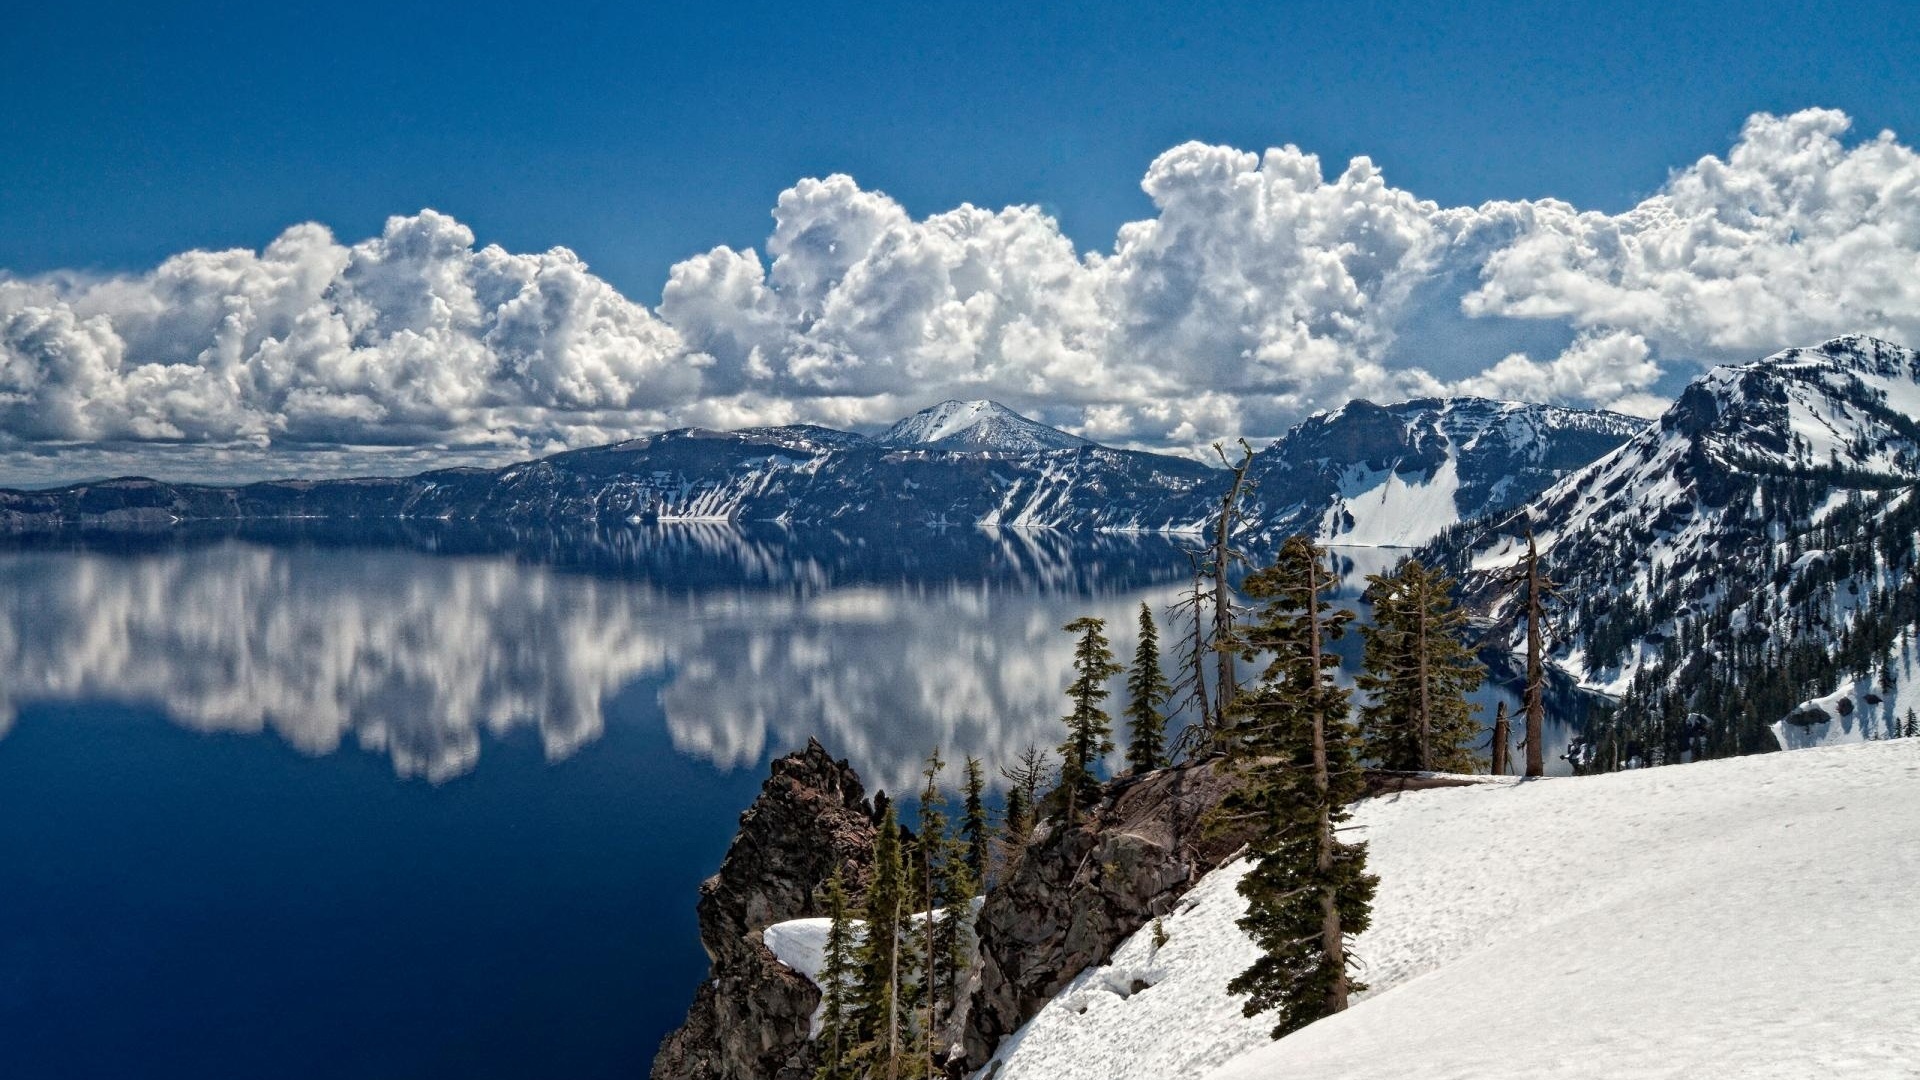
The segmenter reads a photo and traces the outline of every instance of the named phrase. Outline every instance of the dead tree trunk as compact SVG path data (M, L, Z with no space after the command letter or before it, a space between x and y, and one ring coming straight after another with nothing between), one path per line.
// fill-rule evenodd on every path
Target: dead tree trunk
M1500 776L1508 775L1509 771L1510 722L1506 703L1502 700L1497 706L1493 729L1491 748L1491 771L1493 775Z
M1544 777L1544 756L1543 735L1545 678L1543 652L1544 593L1548 585L1539 570L1537 547L1530 526L1527 533L1528 550L1525 577L1527 636L1527 672L1523 700L1525 712L1526 777Z
M1222 446L1216 443L1214 448L1231 471L1232 479L1223 500L1220 514L1215 524L1215 534L1210 554L1213 583L1213 646L1217 655L1217 673L1215 695L1218 726L1223 727L1227 724L1237 693L1237 683L1234 660L1233 602L1228 578L1232 565L1240 556L1231 546L1233 527L1240 517L1237 505L1247 483L1246 475L1253 456L1251 449L1242 439L1243 458L1236 466L1228 462Z
M1323 881L1320 899L1322 918L1322 949L1333 975L1327 990L1327 1010L1337 1012L1347 1008L1350 989L1344 951L1344 939L1336 889L1332 882L1336 839L1333 824L1326 713L1322 693L1322 649L1319 593L1323 585L1318 556L1310 559L1305 592L1309 661L1308 674L1314 780L1319 812L1316 865Z

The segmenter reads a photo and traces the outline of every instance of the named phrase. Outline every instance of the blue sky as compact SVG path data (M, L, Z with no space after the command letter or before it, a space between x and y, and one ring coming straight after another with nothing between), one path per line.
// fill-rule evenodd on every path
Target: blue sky
M1657 188L1670 169L1726 145L1748 113L1822 106L1846 110L1866 130L1920 131L1920 21L1909 4L1537 3L634 4L349 3L316 4L22 4L0 37L0 265L22 273L69 267L139 269L183 248L263 244L291 222L319 219L347 237L371 234L387 215L435 206L515 251L567 244L627 295L652 303L672 262L718 243L759 244L773 196L799 177L845 171L923 215L961 203L1044 205L1081 247L1110 248L1115 227L1150 210L1137 182L1155 154L1189 138L1253 149L1293 142L1334 162L1370 154L1396 185L1445 204L1550 196L1615 211Z
M945 396L991 398L1114 444L1191 452L1218 437L1272 438L1309 411L1360 396L1473 393L1651 413L1700 368L1858 330L1920 345L1920 4L1521 4L482 4L50 4L10 13L0 63L0 484L132 470L201 477L357 471L517 457L682 424L817 422L870 428Z

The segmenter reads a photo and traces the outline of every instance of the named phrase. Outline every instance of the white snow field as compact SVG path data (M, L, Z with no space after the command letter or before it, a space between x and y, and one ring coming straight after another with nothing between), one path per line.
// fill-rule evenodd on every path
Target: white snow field
M1271 1080L1275 1078L1730 1078L1920 1077L1920 738L1798 751L1592 777L1482 783L1373 799L1355 808L1381 882L1372 928L1354 943L1372 988L1349 1010L1276 1043L1268 1040L1269 1019L1244 1019L1223 986L1254 954L1237 927L1239 863L1210 874L1163 923L1167 941L1156 949L1151 924L1123 945L1109 965L1086 972L1005 1045L981 1076L1002 1080Z

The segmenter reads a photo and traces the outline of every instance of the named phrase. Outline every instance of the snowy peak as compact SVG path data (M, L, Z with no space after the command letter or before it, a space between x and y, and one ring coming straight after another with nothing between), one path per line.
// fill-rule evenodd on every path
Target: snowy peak
M949 400L916 413L892 425L875 440L884 446L971 452L1030 453L1096 445L1090 441L1027 418L991 400L961 401Z
M1717 368L1691 384L1660 422L1662 431L1691 442L1734 471L1761 473L1835 469L1906 480L1916 475L1911 446L1920 436L1920 353L1876 339L1856 336L1833 339L1817 347L1790 349L1750 364Z

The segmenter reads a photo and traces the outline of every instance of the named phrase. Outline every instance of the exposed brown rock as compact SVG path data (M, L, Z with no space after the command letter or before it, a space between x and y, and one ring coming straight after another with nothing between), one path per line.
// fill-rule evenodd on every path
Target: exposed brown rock
M1232 785L1218 761L1162 770L1109 784L1101 804L1077 825L1042 824L1008 879L989 893L976 924L980 942L979 982L969 1004L964 1044L966 1070L983 1066L1003 1038L1015 1031L1086 967L1105 961L1120 942L1156 917L1168 913L1201 876L1221 864L1242 846L1243 838L1204 830L1200 819L1224 799Z
M711 960L710 977L698 988L685 1025L667 1037L653 1063L653 1080L797 1080L811 1075L809 1029L820 994L809 981L777 962L760 933L775 922L821 915L820 891L837 866L854 893L861 891L870 865L875 834L873 812L855 772L811 740L806 749L776 760L757 800L741 817L741 824L718 873L703 883L697 909L702 942Z

